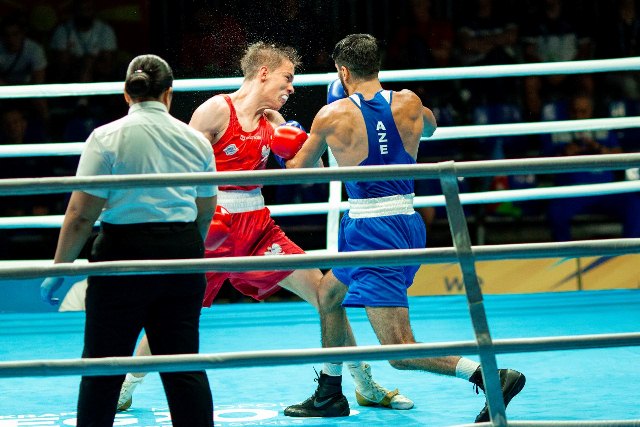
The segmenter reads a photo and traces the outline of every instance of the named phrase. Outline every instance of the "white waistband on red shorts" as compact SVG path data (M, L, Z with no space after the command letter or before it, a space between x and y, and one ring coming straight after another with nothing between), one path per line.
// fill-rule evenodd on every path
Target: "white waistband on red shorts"
M217 199L217 203L227 209L231 213L237 213L253 211L263 209L265 206L264 198L259 188L247 191L234 190L228 191L218 191Z
M361 199L348 199L350 205L349 214L350 218L366 218L395 215L409 215L414 213L413 202L414 194L412 194L386 196L385 197Z

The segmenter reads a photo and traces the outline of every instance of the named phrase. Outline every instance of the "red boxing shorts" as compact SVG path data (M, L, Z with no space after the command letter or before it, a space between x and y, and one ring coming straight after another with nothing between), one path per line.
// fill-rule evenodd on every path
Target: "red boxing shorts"
M205 258L212 258L246 256L263 256L297 254L304 254L303 250L289 239L271 217L269 209L265 208L258 210L231 214L230 236L214 251L205 251ZM226 279L230 281L231 285L243 294L260 301L265 299L281 289L277 284L292 273L291 271L249 271L245 272L207 272L206 277L208 282L202 307L210 307Z

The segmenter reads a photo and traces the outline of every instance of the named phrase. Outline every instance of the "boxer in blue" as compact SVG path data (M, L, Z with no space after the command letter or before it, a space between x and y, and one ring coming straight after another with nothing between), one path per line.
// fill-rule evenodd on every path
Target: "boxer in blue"
M333 56L340 79L332 84L329 91L330 103L321 109L314 119L309 137L297 154L285 163L287 168L313 167L329 146L339 166L354 166L415 164L421 135L431 136L435 132L436 122L432 111L423 106L419 97L409 90L393 91L383 90L378 77L381 60L379 43L373 36L366 34L351 34L336 44ZM340 327L346 314L344 307L364 307L381 345L416 343L409 320L407 289L412 283L419 266L407 266L335 268L323 277L319 297L323 347L345 346L345 329ZM426 245L426 229L421 217L413 209L414 183L412 179L345 183L350 205L340 224L338 247L339 252L420 248ZM318 387L312 396L303 402L286 408L285 415L296 417L336 417L350 415L349 405L341 390L342 363L325 363L318 379ZM458 356L439 357L388 361L393 367L403 370L418 370L463 378L484 391L480 363ZM519 371L500 368L499 373L505 405L524 387L525 377ZM491 420L486 403L475 422L482 422Z

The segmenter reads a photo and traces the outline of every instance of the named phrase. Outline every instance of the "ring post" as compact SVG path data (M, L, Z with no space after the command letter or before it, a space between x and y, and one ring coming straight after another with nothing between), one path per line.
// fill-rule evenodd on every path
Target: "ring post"
M457 176L455 172L455 163L450 161L440 163L440 180L446 203L446 207L452 238L460 264L472 322L478 345L478 353L480 358L487 402L493 427L507 427L506 414L499 377L496 359L483 302L483 299L475 267L475 261L471 246L469 231L459 195Z

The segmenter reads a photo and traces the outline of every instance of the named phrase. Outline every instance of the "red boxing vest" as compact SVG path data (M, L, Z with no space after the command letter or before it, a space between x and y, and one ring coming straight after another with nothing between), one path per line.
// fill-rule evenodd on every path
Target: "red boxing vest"
M243 131L237 117L236 111L231 100L228 95L222 95L229 106L230 111L229 124L225 132L217 143L213 144L217 171L245 171L265 169L270 151L270 144L274 131L272 126L264 115L259 120L257 128L250 132ZM262 187L261 184L243 186L231 185L220 186L219 189L223 191L234 190L241 190L246 191Z

